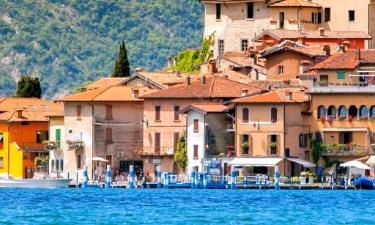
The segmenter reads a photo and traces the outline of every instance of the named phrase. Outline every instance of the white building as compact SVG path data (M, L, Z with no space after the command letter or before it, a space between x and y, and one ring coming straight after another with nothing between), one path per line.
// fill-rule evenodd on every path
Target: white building
M49 152L49 176L57 178L58 177L67 177L67 174L63 173L65 161L63 155L63 145L65 144L64 131L64 115L54 115L49 117L49 140L45 145Z

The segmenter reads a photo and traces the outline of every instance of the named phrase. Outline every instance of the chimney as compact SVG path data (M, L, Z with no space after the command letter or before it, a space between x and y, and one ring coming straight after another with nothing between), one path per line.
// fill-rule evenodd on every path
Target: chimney
M326 29L322 28L317 29L319 30L319 35L321 36L325 36L325 30Z
M207 84L206 83L206 78L203 74L203 76L201 76L201 85Z
M17 118L22 118L23 117L22 112L22 110L17 110Z
M142 67L137 67L136 69L135 67L135 72L138 73L139 73L143 71Z
M356 48L354 52L355 54L355 59L359 61L361 60L361 51L358 47L357 50Z
M331 54L331 50L329 45L324 45L323 50L324 51L325 51L326 56L330 56Z
M132 89L132 94L133 98L138 98L139 96L139 90L137 89Z
M189 75L188 77L187 75L186 80L187 85L191 85L191 79Z
M177 77L181 77L181 71L177 70L176 69L175 74Z
M211 75L212 74L217 72L216 61L216 60L211 59L210 61L209 59L208 66L208 71Z
M292 100L292 93L288 91L286 91L286 99L291 100Z
M176 61L175 57L171 56L173 57L170 57L168 58L167 67L170 68L175 66L176 65Z
M339 52L344 53L346 52L346 48L345 45L339 45Z
M242 97L248 95L248 89L244 88L242 89L241 90L241 95Z

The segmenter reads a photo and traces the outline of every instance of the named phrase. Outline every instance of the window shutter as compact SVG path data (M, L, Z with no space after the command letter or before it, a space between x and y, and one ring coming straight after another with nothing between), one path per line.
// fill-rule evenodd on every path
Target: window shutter
M322 13L320 12L318 12L318 22L319 24L322 23Z

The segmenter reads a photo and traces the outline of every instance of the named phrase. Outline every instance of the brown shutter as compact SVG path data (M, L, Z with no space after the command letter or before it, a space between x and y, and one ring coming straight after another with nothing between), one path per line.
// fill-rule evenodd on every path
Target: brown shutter
M242 122L244 123L248 123L249 121L249 109L247 108L243 108L242 111Z
M193 157L194 159L198 159L198 145L194 145L194 153Z
M155 133L155 146L154 144L155 149L154 150L156 155L159 155L160 153L160 140L161 142L160 137L160 133Z
M160 121L161 120L160 118L161 114L160 116L161 107L159 106L155 106L155 119L156 121Z
M200 120L196 119L194 121L194 132L197 133L199 132L199 121Z
M175 133L174 134L174 152L178 151L177 150L177 146L179 138L179 133L177 132Z
M113 117L112 112L112 105L106 105L106 119L108 120L112 120Z
M112 142L113 141L112 132L112 128L108 127L107 129L106 127L106 141L108 142Z
M77 120L81 120L81 105L77 105L76 112L76 114Z
M180 107L178 106L174 106L174 120L177 121L179 120L179 115Z
M267 135L267 154L270 154L271 152L271 135Z

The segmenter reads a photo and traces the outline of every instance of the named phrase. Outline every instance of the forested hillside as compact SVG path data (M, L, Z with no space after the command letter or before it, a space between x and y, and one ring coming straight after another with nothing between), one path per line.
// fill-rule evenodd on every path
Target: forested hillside
M22 75L34 75L40 77L44 96L51 97L72 90L88 81L111 74L120 41L125 40L131 67L142 67L147 70L157 70L164 67L169 56L175 55L182 49L199 47L202 39L202 32L203 6L196 0L43 0L0 0L0 95L15 95L15 81Z

